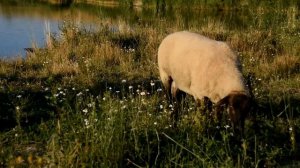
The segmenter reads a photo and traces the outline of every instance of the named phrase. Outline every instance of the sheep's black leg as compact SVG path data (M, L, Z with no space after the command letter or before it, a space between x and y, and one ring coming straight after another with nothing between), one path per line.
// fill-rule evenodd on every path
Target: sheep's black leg
M172 102L173 109L171 110L173 110L171 114L171 117L173 120L175 128L179 119L180 113L180 112L182 108L182 100L185 98L186 94L185 92L180 91L177 87L175 82L173 81L171 85Z
M162 81L165 88L166 94L169 104L171 108L170 110L172 110L171 114L171 118L174 124L172 125L176 125L176 124L178 117L178 111L175 107L176 101L176 96L177 92L176 88L172 88L172 85L176 86L173 83L173 79L169 76L161 79L163 79L165 80L162 80Z
M204 109L205 113L207 110L210 114L212 111L212 107L213 105L211 101L208 97L204 97L204 107L205 105Z
M168 83L164 85L166 90L167 98L170 104L171 102L172 104L173 99L172 101L173 97L172 99L172 88L171 88L173 80L171 77L169 77L167 82Z
M184 104L184 100L186 96L186 93L180 90L177 90L176 96L174 98L174 107L175 121L177 122L179 119L180 111L182 111Z

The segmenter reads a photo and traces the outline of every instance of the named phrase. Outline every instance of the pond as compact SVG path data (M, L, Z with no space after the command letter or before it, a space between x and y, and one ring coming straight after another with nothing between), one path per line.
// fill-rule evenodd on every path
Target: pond
M5 5L0 3L0 58L4 58L20 56L24 57L26 53L25 49L35 47L44 47L46 42L47 36L49 33L53 36L59 36L59 27L66 21L71 21L75 23L79 26L84 26L89 27L95 24L99 19L96 15L90 14L81 10L66 9L62 8L44 5L35 5L23 6Z

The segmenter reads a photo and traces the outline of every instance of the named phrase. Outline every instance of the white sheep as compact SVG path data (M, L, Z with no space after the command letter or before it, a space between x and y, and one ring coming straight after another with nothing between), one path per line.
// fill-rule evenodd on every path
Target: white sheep
M168 35L161 43L158 50L158 62L160 77L164 86L171 97L176 97L179 90L193 96L198 101L207 98L216 104L217 110L216 110L218 118L220 119L223 105L226 105L229 109L229 115L233 125L243 129L244 125L244 120L250 109L251 99L248 91L244 83L240 68L238 59L236 55L226 43L213 40L198 34L185 31L181 32L178 32Z

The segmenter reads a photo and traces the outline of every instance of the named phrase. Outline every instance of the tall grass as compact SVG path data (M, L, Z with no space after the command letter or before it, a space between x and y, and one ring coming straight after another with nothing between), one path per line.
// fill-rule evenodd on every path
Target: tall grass
M27 58L12 60L0 60L0 118L1 122L0 143L0 166L9 167L45 167L63 167L67 165L71 167L264 167L270 167L288 165L299 165L299 103L300 97L299 74L300 70L298 28L300 24L296 17L298 13L297 7L292 7L278 12L273 18L265 9L249 17L248 22L243 24L243 28L235 28L220 18L187 20L183 14L173 14L171 18L162 15L160 19L148 19L143 15L137 24L130 19L120 22L123 26L116 27L104 22L94 33L78 27L72 22L65 23L61 28L62 36L58 39L48 36L52 47L38 49ZM220 126L210 114L205 113L201 107L196 107L192 98L188 96L180 108L181 117L175 129L171 116L173 106L168 102L158 78L156 54L159 43L168 33L185 29L203 34L214 39L226 41L237 53L241 59L245 76L251 76L254 94L258 105L256 120L251 120L252 114L246 123L245 136L242 140L234 134L229 121L225 117Z

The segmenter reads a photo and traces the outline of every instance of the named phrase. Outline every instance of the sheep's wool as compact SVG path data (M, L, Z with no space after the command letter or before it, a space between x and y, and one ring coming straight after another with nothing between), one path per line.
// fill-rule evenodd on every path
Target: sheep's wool
M169 85L169 79L173 80L172 87L175 87L193 96L197 99L202 99L207 96L211 101L215 103L229 94L233 92L241 92L248 93L245 88L237 56L226 43L213 40L198 34L185 31L182 32L177 32L169 35L164 39L159 47L158 54L158 61L160 76L162 81L165 86Z

